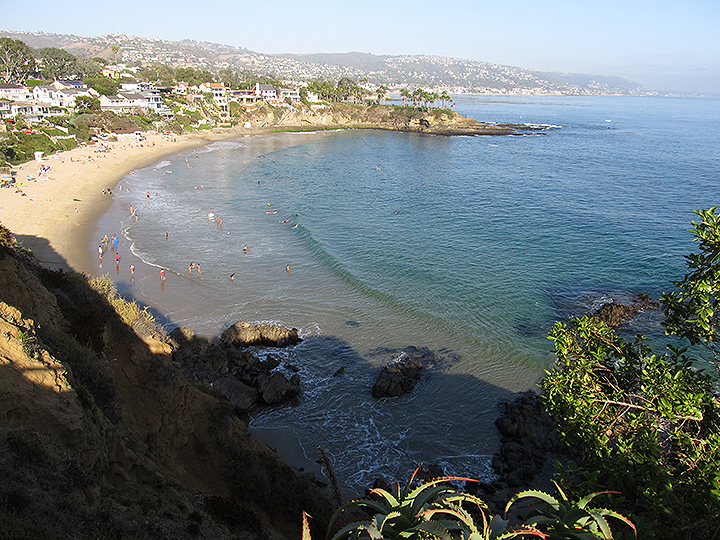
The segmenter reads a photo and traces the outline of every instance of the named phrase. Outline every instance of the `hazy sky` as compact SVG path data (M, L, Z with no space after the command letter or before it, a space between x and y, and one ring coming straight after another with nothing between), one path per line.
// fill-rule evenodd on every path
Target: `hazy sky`
M192 39L238 46L265 53L366 52L380 55L429 54L464 58L535 69L621 76L666 91L720 93L720 0L651 1L639 0L461 0L430 1L356 0L277 0L266 2L239 0L170 1L128 0L108 3L73 0L28 0L22 1L0 0L5 5L0 30L35 31L93 36L119 33L171 40Z

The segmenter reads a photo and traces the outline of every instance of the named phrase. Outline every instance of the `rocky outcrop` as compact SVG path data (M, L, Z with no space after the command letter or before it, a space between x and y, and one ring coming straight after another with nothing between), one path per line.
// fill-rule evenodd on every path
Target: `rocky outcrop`
M552 491L549 481L543 482L552 475L551 459L560 458L563 447L558 442L556 424L546 411L538 394L530 391L518 395L514 400L501 404L501 414L496 420L495 424L501 436L501 448L492 458L492 467L497 477L493 482L477 484L469 483L467 487L481 496L495 512L504 512L504 505L508 499L522 489L533 487Z
M617 327L624 323L639 313L647 310L660 308L658 302L653 301L650 296L643 294L633 296L633 303L629 305L613 302L602 305L598 310L593 313L593 317L604 322L611 327Z
M297 373L287 376L277 369L284 367L276 356L267 355L261 360L256 350L249 350L250 345L287 346L298 341L297 330L273 325L251 325L239 322L224 332L220 344L214 344L208 339L195 336L191 329L176 328L169 335L176 345L173 354L173 359L180 367L187 378L207 385L228 399L238 412L246 412L256 405L270 405L280 403L296 397L300 391L300 378Z
M309 109L288 113L276 122L270 113L262 116L264 124L270 124L279 127L310 129L369 128L440 135L515 135L529 131L538 132L545 131L545 127L510 124L499 124L485 123L466 117L447 109L428 109L387 105L370 105L338 103L323 105L314 105Z
M289 329L282 326L265 324L252 325L246 322L238 321L222 333L221 338L222 342L226 344L238 347L261 346L282 347L290 346L299 342L298 330L295 328Z

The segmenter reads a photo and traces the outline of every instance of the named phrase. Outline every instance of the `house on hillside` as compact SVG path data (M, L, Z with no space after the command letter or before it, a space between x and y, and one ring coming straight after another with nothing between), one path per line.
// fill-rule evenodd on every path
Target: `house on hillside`
M89 90L89 86L77 80L55 80L52 84L55 88L59 90L66 89L71 89L87 91Z
M153 83L142 81L137 81L133 82L122 82L120 85L122 91L131 92L151 92L156 90L155 86Z
M1 108L2 119L10 119L15 118L20 115L28 122L33 123L42 121L45 117L52 116L56 116L64 114L63 110L46 103L42 103L22 101L14 101L8 103L9 109L7 105Z
M262 100L268 102L272 102L277 101L278 97L277 92L274 86L267 84L256 83L254 88L254 92L257 97Z
M285 101L288 97L292 102L296 103L301 101L300 93L299 90L293 89L281 89L279 97L280 101Z
M0 84L0 99L6 99L12 101L28 101L32 99L32 92L25 86L13 84Z
M201 83L198 88L202 92L209 92L213 94L213 99L217 105L227 105L227 93L228 89L224 85L223 83L207 82L205 83Z
M252 105L261 99L256 94L254 90L246 90L243 89L239 90L229 90L228 95L228 99L231 101L235 101L243 105Z
M118 94L114 96L107 96L101 95L99 99L100 101L101 110L109 110L117 112L127 113L131 112L134 108L148 109L148 98L141 94L134 92L118 92Z

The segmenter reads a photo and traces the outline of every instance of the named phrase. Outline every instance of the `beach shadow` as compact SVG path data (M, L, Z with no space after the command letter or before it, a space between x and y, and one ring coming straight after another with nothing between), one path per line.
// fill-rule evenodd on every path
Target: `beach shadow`
M453 367L463 359L449 350L432 350L426 347L379 347L362 355L345 341L333 336L309 336L287 352L284 364L300 372L302 388L300 397L292 403L252 410L251 429L280 428L293 431L308 458L319 461L321 446L329 457L339 479L350 491L361 492L378 478L394 481L405 481L416 467L439 465L445 473L488 481L493 478L491 459L500 447L500 436L494 422L500 414L500 404L515 399L516 393L465 373L453 373ZM412 391L404 396L373 398L372 389L383 367L407 356L422 356L426 366Z
M65 258L56 251L54 249L46 238L32 235L13 234L14 238L16 239L19 245L31 251L39 263L48 269L69 271L73 270Z

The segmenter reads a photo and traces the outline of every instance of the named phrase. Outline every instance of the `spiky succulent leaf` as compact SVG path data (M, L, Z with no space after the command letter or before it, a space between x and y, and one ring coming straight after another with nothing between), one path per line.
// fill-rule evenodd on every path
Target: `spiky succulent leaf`
M399 499L396 498L386 490L378 488L374 488L370 490L371 494L377 495L384 499L391 507L395 507L399 505ZM364 500L366 499L361 499Z
M434 521L426 521L417 525L410 530L415 531L421 531L426 533L440 540L453 540L452 536L444 526L438 522Z
M576 504L579 508L583 508L597 496L603 494L617 494L620 492L614 491L598 491L600 492L595 492L588 495L579 500Z
M604 517L612 517L621 521L633 529L635 535L637 536L637 530L635 525L628 518L621 514L613 510L605 508L594 508L593 511L600 515Z
M357 521L346 525L339 530L332 536L331 540L344 540L348 538L357 538L360 532L365 531L373 538L382 539L382 536L370 521Z
M512 505L519 500L526 498L537 498L550 505L553 509L558 510L560 509L560 502L549 494L538 490L526 490L517 494L510 499L506 505L505 510L506 513Z
M607 522L604 517L600 514L591 510L590 509L589 513L593 519L603 536L602 536L604 540L612 540L613 537L612 532Z

